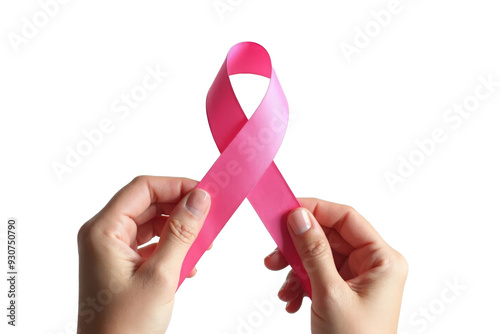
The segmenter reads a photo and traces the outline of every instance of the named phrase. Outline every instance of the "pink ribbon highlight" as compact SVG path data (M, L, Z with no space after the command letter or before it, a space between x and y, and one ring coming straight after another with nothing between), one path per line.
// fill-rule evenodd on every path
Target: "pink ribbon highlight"
M184 260L180 276L179 287L184 280L246 197L264 224L280 250L300 280L306 292L311 298L311 287L309 278L290 237L286 221L288 213L300 205L273 161L285 135L288 122L288 104L270 60L270 56L261 45L251 42L243 42L232 47L227 56L207 95L206 106L208 120L213 137L221 154L197 187L206 190L211 195L212 203L203 227ZM242 73L260 75L270 79L268 90L253 115L248 119L242 109L232 88L229 76Z

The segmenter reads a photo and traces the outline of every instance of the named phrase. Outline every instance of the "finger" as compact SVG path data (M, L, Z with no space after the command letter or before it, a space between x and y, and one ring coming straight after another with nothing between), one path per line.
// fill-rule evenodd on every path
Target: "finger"
M175 204L188 193L195 188L198 182L190 179L184 178L161 177L153 176L139 176L119 191L110 201L103 210L105 212L120 215L124 215L133 219L138 217L149 208L152 203L171 203Z
M147 222L155 217L163 215L169 215L175 207L177 203L164 203L156 202L158 203L153 203L142 213L137 217L135 218L134 219L137 225L141 225Z
M334 252L333 250L333 257L335 265L336 265L337 271L339 271L339 275L340 273L339 268L345 263L348 258L348 256L343 255L337 252ZM342 274L341 276L343 277Z
M328 230L326 234L330 245L334 253L337 253L348 256L354 249L350 244L346 241L342 237L335 229L327 228L327 230Z
M163 230L165 224L169 217L160 216L154 218L147 222L137 227L137 232L136 236L137 244L140 245L144 244L150 241L153 237L160 236Z
M303 198L299 200L302 206L308 209L319 222L323 226L333 228L339 233L339 235L353 247L357 249L371 243L385 243L381 237L369 222L350 206L343 205L312 198Z
M344 261L340 264L342 265L337 266L337 269L342 278L347 282L347 281L352 279L356 276L353 272L353 269L349 263L348 259L344 259Z
M282 254L277 248L276 250L275 250L264 259L264 263L267 268L271 270L276 271L283 269L288 266L288 262Z
M155 252L150 259L154 265L163 272L178 277L185 257L189 249L200 231L210 206L210 196L205 190L199 189L195 189L180 201L169 217L162 232L158 246Z
M196 266L195 269L194 267L188 275L187 278L191 278L195 276L197 272Z
M152 243L152 244L142 247L137 250L138 254L145 260L149 259L150 257L154 252L157 246L157 243Z
M213 243L211 243L207 250L211 250L213 246Z
M303 298L305 296L301 295L298 295L297 297L292 300L288 302L285 308L288 313L296 313L300 308L302 304Z
M322 228L311 213L307 209L299 208L294 210L289 214L287 219L289 231L294 244L307 272L311 282L313 298L314 301L316 295L319 299L333 287L346 288L346 284L340 276L336 268L330 246L326 236Z
M99 213L100 220L93 218L89 223L99 228L103 232L102 236L112 237L120 240L134 249L134 243L136 242L137 224L135 220L138 217L154 203L160 202L167 203L177 203L180 199L197 185L197 181L183 178L157 177L151 176L139 176L119 191Z
M282 301L289 302L293 300L298 296L304 296L304 290L300 281L300 280L293 271L290 271L283 285L278 292L278 296Z

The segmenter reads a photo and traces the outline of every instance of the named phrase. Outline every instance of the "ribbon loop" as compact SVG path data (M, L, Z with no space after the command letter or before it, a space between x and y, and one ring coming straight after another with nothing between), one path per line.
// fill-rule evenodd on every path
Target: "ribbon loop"
M273 160L284 138L288 122L288 103L272 66L269 54L262 46L251 42L244 42L236 45L231 48L207 95L206 106L209 125L215 141L221 154L213 165L197 186L211 193L212 205L199 235L191 247L184 261L181 271L179 286L184 280L245 198L249 200L284 256L301 281L306 292L311 296L311 288L309 279L289 234L286 219L287 215L291 210L300 206L278 169ZM229 78L230 74L259 74L270 79L268 88L261 102L251 117L248 120L236 97Z

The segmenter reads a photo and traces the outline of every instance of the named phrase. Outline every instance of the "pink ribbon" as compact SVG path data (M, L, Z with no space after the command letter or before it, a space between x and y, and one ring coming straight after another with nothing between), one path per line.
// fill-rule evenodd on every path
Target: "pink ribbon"
M221 154L197 187L206 190L211 196L212 204L203 227L184 260L180 276L179 287L184 280L246 197L250 202L286 259L299 278L306 292L311 296L311 287L309 279L289 234L286 218L288 213L300 205L275 164L273 160L283 140L288 122L288 104L272 65L269 54L261 45L250 42L243 42L232 47L227 56L207 95L206 106L208 119L213 137ZM261 75L270 79L268 90L253 115L247 119L234 93L229 76L242 73Z

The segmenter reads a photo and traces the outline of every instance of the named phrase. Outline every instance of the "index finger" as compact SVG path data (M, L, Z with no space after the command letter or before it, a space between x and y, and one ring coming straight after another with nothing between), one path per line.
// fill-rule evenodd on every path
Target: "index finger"
M381 243L385 244L385 242L371 224L355 210L349 206L330 202L314 198L299 198L301 205L310 211L322 226L335 229L342 237L346 241L353 247L357 249L373 243Z
M181 200L185 195L195 188L198 182L194 180L186 178L151 176L138 176L118 192L109 202L102 211L103 213L107 212L118 215L124 215L132 219L136 218L140 215L153 203L168 203L175 204Z

